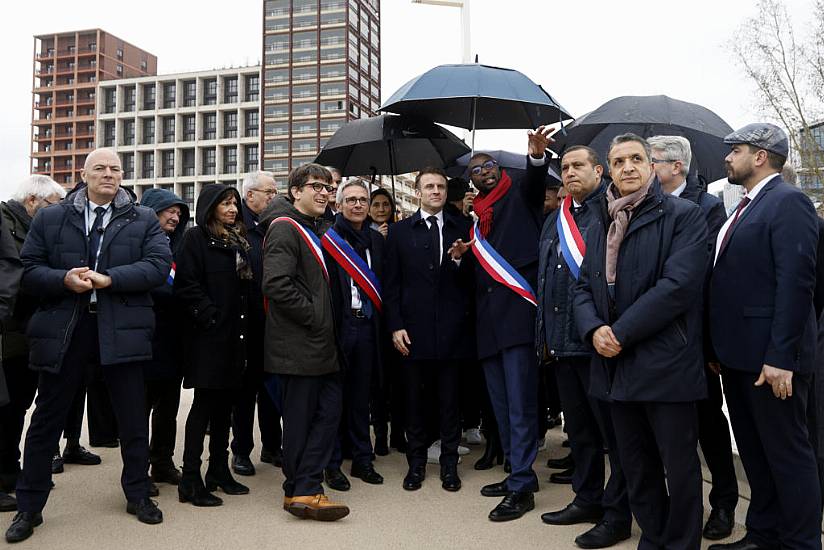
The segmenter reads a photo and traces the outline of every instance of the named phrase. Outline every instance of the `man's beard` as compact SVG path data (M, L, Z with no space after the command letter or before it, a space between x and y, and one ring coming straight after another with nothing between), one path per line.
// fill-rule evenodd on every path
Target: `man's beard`
M727 178L729 183L733 185L744 185L745 181L749 178L752 173L752 169L751 168L745 171L741 170L738 174L733 175L730 168L727 168L727 172L728 174Z

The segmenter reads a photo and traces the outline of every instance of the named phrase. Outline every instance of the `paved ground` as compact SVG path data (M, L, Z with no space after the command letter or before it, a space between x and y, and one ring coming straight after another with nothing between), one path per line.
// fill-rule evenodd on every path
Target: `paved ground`
M157 526L144 525L125 513L125 502L119 486L120 459L118 449L96 449L104 459L101 466L66 466L66 472L55 477L56 487L44 512L44 524L36 529L33 538L15 547L41 550L182 548L207 550L300 547L347 549L412 549L575 548L572 539L587 526L556 527L544 525L540 520L540 513L564 507L572 498L570 487L546 483L550 471L545 468L546 458L567 452L560 447L561 430L550 430L551 441L548 451L539 453L536 470L542 482L540 492L536 494L536 509L518 521L495 525L485 517L499 499L484 498L478 493L481 485L501 480L505 475L501 467L483 472L473 470L472 465L483 449L477 446L459 467L464 487L456 494L441 490L437 465L429 465L427 479L422 490L411 493L401 490L401 480L406 471L405 457L395 452L376 461L376 468L386 479L384 486L371 486L355 479L348 494L329 491L330 497L345 501L353 509L350 516L336 523L324 524L296 519L281 509L283 475L269 464L257 464L258 475L239 479L250 486L251 494L243 496L228 496L218 493L226 501L222 507L205 509L178 502L176 488L161 483L158 501L165 517L164 523ZM179 419L177 462L182 452L182 428L191 400L191 392L184 392ZM633 538L616 548L627 549L636 547L639 535L635 527ZM11 513L2 515L0 527L4 530L13 518ZM738 527L731 540L735 540L744 533Z

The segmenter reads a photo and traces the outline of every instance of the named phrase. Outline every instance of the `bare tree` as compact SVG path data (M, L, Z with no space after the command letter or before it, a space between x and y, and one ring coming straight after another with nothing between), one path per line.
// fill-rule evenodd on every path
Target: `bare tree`
M757 6L758 14L746 20L738 29L729 43L731 50L747 76L756 86L759 106L764 114L774 119L788 131L800 176L812 176L824 184L824 155L814 139L811 127L816 125L824 111L824 0L814 0L811 28L799 39L782 0L759 0Z

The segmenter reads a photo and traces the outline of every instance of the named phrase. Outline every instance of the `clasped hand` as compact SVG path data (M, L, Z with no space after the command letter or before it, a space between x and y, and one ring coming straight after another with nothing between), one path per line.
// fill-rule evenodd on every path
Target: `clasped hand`
M604 325L594 331L592 338L592 342L597 352L602 356L609 358L617 356L622 350L622 346L613 332L610 326Z
M83 293L95 289L102 289L111 286L111 277L97 272L87 267L78 267L68 270L64 278L64 285L70 290L76 293Z

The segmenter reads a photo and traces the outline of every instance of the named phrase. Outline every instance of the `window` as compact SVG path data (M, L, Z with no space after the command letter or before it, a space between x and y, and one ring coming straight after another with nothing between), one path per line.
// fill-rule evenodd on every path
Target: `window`
M162 117L163 139L163 143L170 143L175 141L175 117L173 116Z
M105 121L103 129L103 143L104 147L115 147L115 121Z
M245 137L254 137L258 136L259 132L259 115L258 111L254 110L245 111Z
M124 112L131 112L135 110L136 98L136 91L135 86L124 88Z
M321 114L331 114L339 112L343 112L345 109L345 100L336 100L334 101L322 101L320 104L320 110Z
M277 140L275 141L269 141L264 144L264 153L267 155L287 155L289 152L289 140Z
M265 64L268 66L283 65L289 63L289 56L287 52L283 52L281 53L267 53L265 56Z
M207 140L212 140L216 139L217 135L217 115L214 113L207 113L202 115L202 120L203 128L202 139Z
M321 31L321 37L320 39L321 47L331 46L344 45L346 38L344 29L334 29L330 30L325 30Z
M174 177L174 165L175 161L174 156L174 150L166 150L162 152L162 177Z
M182 149L182 176L195 176L195 149Z
M320 85L320 97L336 96L340 96L345 95L345 86L343 82L335 82L331 83L325 83Z
M287 82L289 79L289 69L267 69L265 72L265 79L267 84Z
M238 122L238 117L237 112L233 111L228 112L224 112L223 119L223 138L237 138Z
M208 148L203 150L202 159L202 175L211 175L215 174L216 164L216 152L215 148Z
M336 47L330 48L325 48L321 50L320 57L321 61L333 61L344 60L346 55L345 46L341 45Z
M142 133L143 137L142 144L153 144L155 141L155 120L152 118L143 119L143 124Z
M296 121L292 123L292 133L296 134L315 133L317 130L317 123L313 121Z
M195 192L195 187L193 183L181 184L181 197L188 207L190 211L194 212Z
M341 11L342 12L328 13L321 13L320 21L322 27L329 25L341 24L345 22L345 13Z
M116 72L118 76L122 76L123 74L123 65L119 64L116 67Z
M297 155L300 154L315 153L317 149L317 143L315 139L303 139L301 140L294 140L292 144L292 148L293 154Z
M67 53L75 53L76 49L76 46L74 45L70 45L68 46L67 47Z
M260 80L258 75L251 75L246 77L246 101L259 101Z
M123 153L121 155L122 161L123 179L134 179L135 175L134 153Z
M141 178L155 178L154 167L154 152L146 152L142 153L141 174Z
M90 44L89 42L88 49L90 51L96 51L97 47L96 43L95 42L91 42Z
M302 29L317 26L318 22L318 16L316 12L311 14L311 12L298 15L293 14L293 19L292 21L293 29Z
M288 123L266 123L264 126L265 132L267 136L274 136L274 137L287 135L289 131L289 127Z
M293 35L293 50L299 49L316 48L317 46L317 35L316 31L307 31L305 32L295 32Z
M296 98L313 98L317 96L317 86L313 84L306 85L294 86L292 90L292 94L293 100Z
M116 53L117 59L118 59L122 60L123 58L124 53L122 49L123 48L117 48Z
M114 113L116 109L116 88L106 88L104 92L104 113Z
M163 89L163 93L164 97L163 106L165 108L175 108L176 92L176 86L174 82L169 83L165 83Z
M289 113L288 106L286 103L281 105L269 105L265 107L264 112L264 116L267 118L283 118L288 117Z
M209 79L204 81L205 90L204 91L204 105L212 105L216 104L217 100L217 79Z
M259 166L258 151L258 145L247 145L244 149L244 172L251 172L257 170Z
M294 117L317 116L317 105L314 101L309 103L294 103L292 106L292 116Z
M156 103L156 89L155 84L149 84L143 86L143 110L151 110L155 109Z
M233 146L231 147L225 147L223 150L223 173L227 173L232 174L237 173L237 148Z
M145 60L141 60L140 67L142 72L146 72L148 68L147 61Z
M293 52L293 63L302 63L317 62L318 58L317 50L308 50L310 51Z
M135 141L135 124L134 120L124 120L122 125L123 129L123 145L134 145Z
M317 67L303 67L293 69L292 77L293 81L297 81L314 80L317 78Z
M320 75L321 79L334 78L344 77L346 73L345 65L341 64L337 64L333 65L325 65L320 68Z
M195 106L197 98L196 93L196 81L191 80L183 82L184 92L183 106Z
M281 35L266 35L264 38L264 48L266 52L289 51L289 34L283 34Z
M193 141L195 138L195 115L185 115L181 117L181 121L183 129L183 141Z
M236 103L238 100L238 81L237 77L229 77L224 80L224 102L229 103Z
M290 90L288 86L285 87L281 86L276 87L267 87L265 91L265 98L266 102L279 101L288 99Z
M334 133L347 122L343 119L330 119L321 121L320 126L320 131L323 133Z

